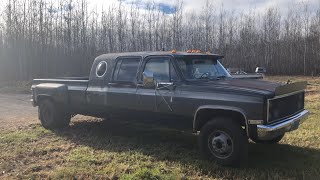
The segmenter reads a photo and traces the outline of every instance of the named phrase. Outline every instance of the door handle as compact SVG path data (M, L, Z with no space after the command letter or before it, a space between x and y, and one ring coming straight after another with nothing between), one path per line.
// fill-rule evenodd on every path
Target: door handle
M175 84L172 82L160 82L158 83L157 84L157 85L162 86L171 86Z
M108 83L108 85L112 86L117 85L117 83Z
M167 89L171 90L175 89L175 86L173 82L160 82L156 84L157 89L159 90L163 89Z

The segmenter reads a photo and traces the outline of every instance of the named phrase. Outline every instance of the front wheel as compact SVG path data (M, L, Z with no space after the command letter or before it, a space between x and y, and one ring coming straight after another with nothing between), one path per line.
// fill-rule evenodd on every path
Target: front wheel
M45 99L41 101L39 106L38 109L39 118L42 126L47 129L56 129L66 127L69 125L71 117L71 115L70 115L62 110L63 109L58 108L52 101L48 99Z
M200 132L199 137L199 146L202 153L207 158L215 160L218 164L238 167L247 165L248 153L248 139L243 131L240 124L230 118L222 117L218 118L215 118L210 121L204 125Z

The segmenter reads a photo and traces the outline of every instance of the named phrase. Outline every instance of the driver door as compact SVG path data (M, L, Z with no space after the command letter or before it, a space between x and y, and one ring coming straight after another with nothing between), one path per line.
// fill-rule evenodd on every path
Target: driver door
M137 87L138 104L138 108L141 110L151 112L149 111L160 113L174 113L174 100L177 92L175 83L178 79L177 74L172 62L171 58L168 56L154 56L152 57L146 58L142 66L142 72L146 71L152 73L154 78L155 83L155 87L148 87L144 86L142 80L142 76L140 77L140 81Z

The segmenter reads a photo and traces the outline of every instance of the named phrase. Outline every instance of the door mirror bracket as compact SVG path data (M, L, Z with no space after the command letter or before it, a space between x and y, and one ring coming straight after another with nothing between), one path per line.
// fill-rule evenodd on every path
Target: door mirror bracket
M155 87L155 84L154 77L153 73L149 71L145 71L144 73L143 71L143 84L145 87L150 88Z

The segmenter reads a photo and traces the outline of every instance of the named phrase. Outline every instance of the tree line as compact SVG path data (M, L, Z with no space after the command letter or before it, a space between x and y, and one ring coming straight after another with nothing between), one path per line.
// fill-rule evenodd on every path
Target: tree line
M316 10L306 2L294 5L289 5L288 12L284 14L277 7L269 8L262 12L254 9L247 12L229 11L211 1L207 0L200 12L185 12L183 0L176 0L173 14L167 14L162 11L158 4L151 2L142 8L133 4L116 3L108 7L98 6L94 8L88 6L89 0L59 0L55 1L39 0L7 0L2 5L0 21L0 80L29 80L33 78L63 76L87 76L94 58L102 53L137 51L172 50L173 49L180 50L197 49L225 55L223 63L226 67L237 67L249 72L253 71L256 66L266 67L269 74L296 75L320 75L320 7Z

